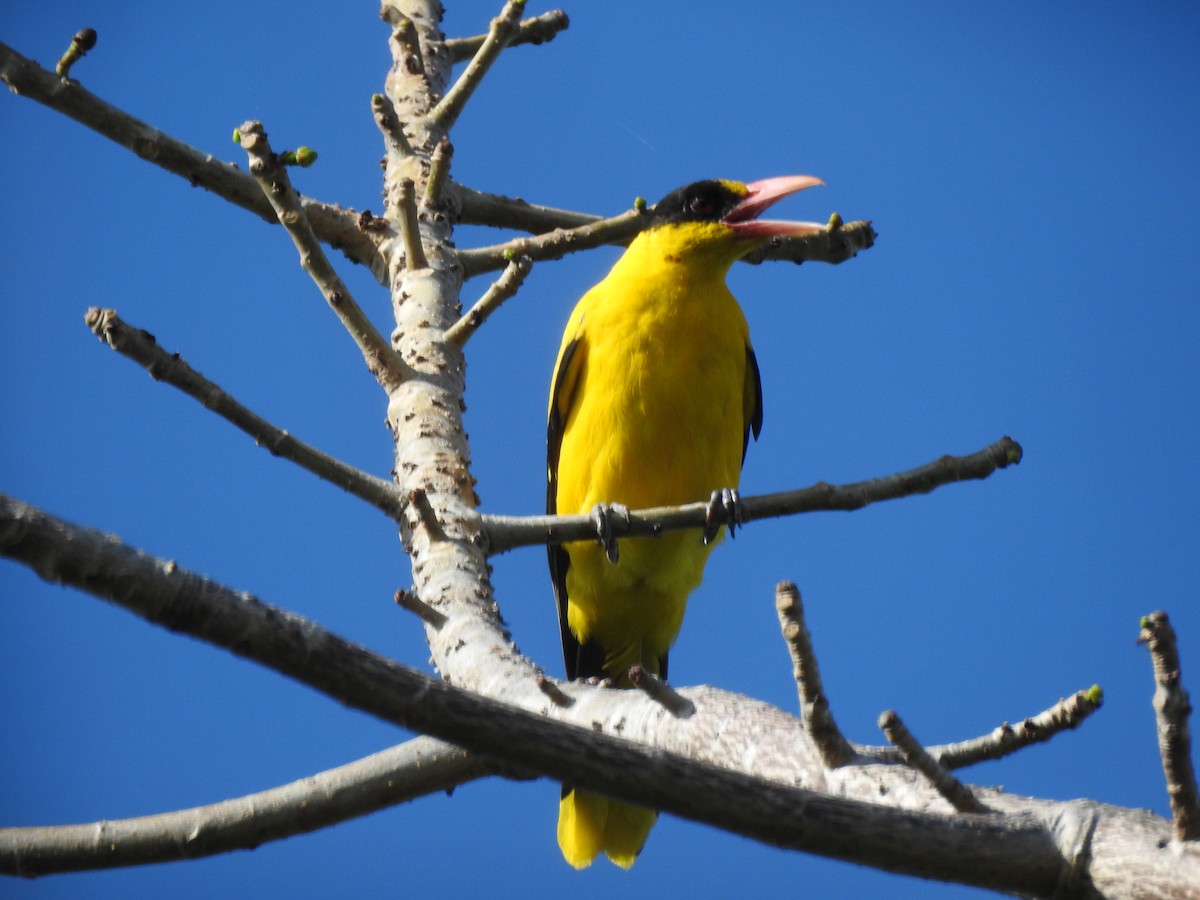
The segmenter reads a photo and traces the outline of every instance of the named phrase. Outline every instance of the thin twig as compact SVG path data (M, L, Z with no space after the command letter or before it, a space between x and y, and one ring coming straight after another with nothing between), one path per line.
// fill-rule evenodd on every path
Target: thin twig
M103 341L115 350L146 368L152 378L176 387L240 429L271 454L291 461L325 481L335 485L374 506L398 524L402 521L406 502L394 483L362 471L325 454L258 416L192 368L177 354L170 354L161 347L150 333L126 324L113 309L90 308L85 315L85 323Z
M411 368L406 364L363 312L326 257L304 213L286 170L270 147L265 131L259 121L247 121L238 130L239 141L248 154L251 172L257 180L299 252L302 267L308 273L361 351L368 368L382 387L390 393L413 373Z
M0 828L0 858L12 875L31 877L51 873L103 869L206 857L314 831L426 795L444 791L498 771L496 764L443 741L422 736L354 762L257 793L209 805L148 816L75 825Z
M930 755L910 733L898 715L889 709L879 716L878 725L892 744L897 747L907 762L923 774L932 785L957 811L965 813L985 813L989 810L975 797L973 793Z
M427 209L435 208L441 200L445 186L449 176L450 164L453 154L453 146L448 139L443 138L438 143L430 157L430 168L422 199L422 206Z
M420 599L414 591L399 589L395 592L394 601L402 608L413 613L434 628L440 628L447 622L447 617Z
M428 264L421 241L415 195L415 187L412 180L405 178L400 181L397 196L398 207L400 212L399 223L405 255L405 266L411 270L426 269Z
M475 332L500 305L516 294L532 267L532 260L527 256L520 256L511 260L500 277L492 283L482 297L456 322L445 333L445 341L461 349Z
M563 708L568 708L574 705L575 700L561 690L553 680L540 673L536 679L536 684L539 690L544 694L557 706Z
M552 10L520 22L518 34L509 41L509 47L524 44L538 45L553 39L569 26L568 15L562 10ZM444 42L452 63L459 63L470 59L479 51L488 35L479 35L471 37L449 39Z
M628 676L633 686L657 702L676 718L687 718L695 713L696 708L692 701L673 690L668 683L656 676L639 663L629 668Z
M829 227L819 232L797 238L777 238L742 259L745 263L756 264L766 261L789 261L798 264L808 261L818 261L834 264L844 262L856 256L858 252L871 248L877 236L870 221L859 220L844 224L839 214L835 213L830 216Z
M409 157L413 155L413 150L400 122L392 102L383 94L376 93L372 95L371 102L373 118L388 144L388 155L397 155L401 157Z
M463 223L510 229L537 235L557 229L577 228L604 220L603 216L529 203L522 199L484 192L454 182L449 189L455 193L457 204L460 209L458 220Z
M1175 837L1181 841L1200 841L1200 797L1191 758L1191 743L1188 720L1192 709L1189 697L1182 683L1180 661L1175 632L1164 611L1156 611L1142 618L1139 642L1146 644L1151 654L1156 687L1153 702L1156 715L1158 742L1174 823Z
M471 96L488 70L505 47L519 32L518 24L525 5L525 0L507 0L501 12L490 24L489 33L455 83L445 94L430 113L428 119L435 129L444 134L449 132Z
M1103 692L1098 684L1088 689L1079 691L1042 712L1015 724L1004 723L986 735L964 741L927 747L928 752L946 769L958 769L984 761L1001 759L1031 745L1048 741L1057 734L1077 727L1103 704Z
M857 756L853 748L840 731L831 713L820 675L816 657L806 625L800 592L793 582L783 580L776 587L776 607L782 631L793 662L793 673L798 689L802 719L826 767L836 768L852 761Z
M441 542L449 539L443 527L438 519L426 492L421 489L413 489L409 495L410 506L417 512L419 520L428 533L430 542Z
M996 471L1020 462L1022 450L1011 438L1005 437L975 453L960 457L946 456L920 467L903 472L842 486L820 483L804 489L742 498L743 524L760 519L818 511L858 509L877 502L928 492L949 483L986 478ZM596 539L594 520L587 514L566 516L539 516L517 517L485 515L480 517L480 526L492 555L523 546ZM708 500L683 505L631 511L628 517L614 517L612 522L614 537L656 536L665 532L704 527Z
M220 161L101 100L74 81L64 80L0 42L0 79L15 93L29 98L63 114L133 152L141 158L181 177L191 185L202 187L276 225L276 214L254 178L233 164ZM300 203L318 238L323 242L341 251L352 261L367 266L379 283L386 283L386 267L371 236L357 229L357 213L301 196Z

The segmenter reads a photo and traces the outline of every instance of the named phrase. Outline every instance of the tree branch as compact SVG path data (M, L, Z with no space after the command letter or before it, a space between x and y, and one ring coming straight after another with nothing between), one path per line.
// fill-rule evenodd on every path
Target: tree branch
M466 278L501 268L512 255L523 254L536 261L559 259L568 254L607 244L625 245L651 222L642 206L607 219L595 219L571 228L561 228L529 238L518 238L498 245L457 251ZM836 217L836 227L802 237L775 239L763 248L745 257L743 261L757 263L767 260L796 262L818 261L836 264L853 258L859 251L873 246L875 233L869 222L858 221L843 225ZM568 220L584 215L548 209L505 204L498 199L484 200L485 195L475 195L467 208L476 216L492 215L492 221L521 222L510 226L525 229L534 222L551 222L561 218Z
M1022 450L1012 438L1004 438L968 456L946 456L920 467L903 472L842 486L820 483L804 489L742 498L743 522L816 511L855 510L877 502L928 492L955 481L986 479L994 472L1020 462ZM484 515L480 517L480 526L490 554L498 554L520 546L595 539L595 525L587 514L566 516L540 516L518 517ZM612 526L616 537L656 536L669 531L704 527L707 500L678 506L631 511L628 517L615 517Z
M233 164L222 162L206 154L109 104L73 81L64 80L0 42L0 79L16 94L27 97L69 117L131 151L141 158L185 179L190 185L202 187L275 225L277 218L270 204L253 178ZM373 238L357 227L357 213L301 196L299 202L319 239L344 253L351 261L365 265L381 283L385 283L386 273Z
M1149 897L1155 885L1200 882L1200 852L1163 855L1160 846L1169 827L1157 817L1079 801L1063 804L989 792L989 806L1006 815L949 817L913 809L899 809L797 787L785 774L771 780L554 720L547 713L591 717L593 710L577 702L566 713L557 703L532 712L446 684L385 659L328 632L309 621L230 590L170 563L139 553L102 534L65 523L17 501L0 496L0 553L28 565L49 581L77 586L173 631L191 635L268 666L353 707L506 762L622 799L648 805L778 846L871 865L891 871L1041 896L1102 896L1111 886L1135 884ZM686 691L697 712L685 719L665 718L673 730L714 724L735 739L747 723L723 703L763 712L770 709L708 688ZM870 790L873 796L913 795L904 767L870 765ZM662 711L639 692L602 690L569 684L573 697L602 696L621 704L627 722L636 722L639 705ZM776 739L761 719L753 741L760 751ZM19 854L2 852L0 872L17 873ZM532 678L529 691L544 697Z
M1191 758L1191 742L1188 721L1192 709L1188 694L1182 684L1180 662L1175 633L1165 612L1157 611L1143 618L1139 642L1146 644L1151 655L1156 686L1153 702L1156 715L1158 741L1174 823L1175 837L1181 841L1200 841L1200 797Z
M445 332L445 341L461 348L494 311L506 301L516 294L532 267L532 262L528 256L519 256L510 260L501 276L491 284L480 299L453 325Z
M900 718L893 710L887 710L879 718L878 725L888 739L899 751L907 762L921 772L935 788L958 812L979 814L990 811L975 796L972 792L959 781L924 748L909 731Z
M27 878L53 873L122 867L204 857L241 849L252 849L264 843L313 831L424 796L446 790L498 771L493 763L437 739L423 736L359 760L274 788L219 803L155 815L85 824L0 829L0 871Z
M519 33L519 21L525 5L525 0L507 0L500 14L491 21L488 34L456 82L436 105L428 116L433 129L443 134L449 132L482 79L503 50Z
M985 877L991 887L1037 894L1049 894L1076 862L1064 859L1054 833L1035 817L947 817L826 796L814 791L765 780L564 723L457 688L383 658L322 629L314 623L226 588L177 566L132 550L104 535L63 522L8 498L0 498L0 553L28 564L46 580L77 586L171 630L196 637L268 666L344 703L390 721L587 788L659 808L779 846L800 849L916 875L974 883ZM0 871L16 873L20 857L0 854ZM918 833L930 854L915 853L911 837Z
M1079 691L1044 711L1011 726L1006 722L987 735L965 741L929 747L928 752L946 769L957 769L988 760L1000 759L1026 747L1049 740L1058 733L1075 728L1102 706L1103 694L1098 684L1088 689Z
M540 234L554 230L576 228L602 221L603 216L528 203L521 199L483 192L454 182L449 189L454 193L459 210L459 221L464 223L516 230L536 234Z
M248 154L251 171L299 252L302 267L310 276L362 353L368 369L383 388L389 392L412 375L412 371L370 321L331 265L305 215L280 156L272 151L266 133L259 121L247 121L237 130L238 140Z
M406 502L393 482L371 475L325 454L265 420L241 404L217 385L194 370L178 353L170 354L158 345L153 334L126 324L114 310L92 307L85 314L85 322L98 338L113 349L147 369L151 377L179 389L244 432L271 454L289 460L322 479L356 496L378 509L394 521L402 521Z
M568 15L562 10L552 10L534 17L521 21L517 33L508 43L509 47L524 44L539 45L554 39L558 34L569 26ZM444 41L452 63L459 63L470 59L480 50L488 35L480 35L464 38L454 38Z
M799 590L793 582L785 581L778 584L776 590L776 608L793 663L793 674L798 688L801 716L826 766L832 768L847 764L856 757L855 750L842 734L831 714L820 675L816 657L804 619L803 606Z

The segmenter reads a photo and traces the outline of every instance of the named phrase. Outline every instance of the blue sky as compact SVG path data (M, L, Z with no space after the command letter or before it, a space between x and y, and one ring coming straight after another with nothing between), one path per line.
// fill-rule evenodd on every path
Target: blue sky
M501 59L455 129L454 176L473 187L605 214L699 178L816 174L828 183L780 205L791 218L872 218L878 246L843 266L739 265L729 280L749 319L764 382L766 425L742 476L745 494L882 475L1013 435L1027 451L1023 463L989 479L859 511L757 523L715 552L671 659L676 684L711 683L793 709L796 700L771 594L781 577L800 583L834 712L851 739L877 743L876 714L893 706L927 743L973 737L1099 681L1106 706L1078 731L964 776L1021 793L1167 810L1152 725L1150 662L1134 641L1140 614L1166 607L1180 634L1186 682L1200 692L1200 473L1199 258L1193 247L1200 109L1200 11L1193 3L842 4L578 4L569 30L548 46L515 48ZM428 668L419 627L390 600L410 579L394 533L380 514L264 453L238 432L98 343L82 323L87 306L111 306L267 418L338 457L385 477L392 463L382 396L297 262L287 236L35 104L6 94L0 98L0 184L8 225L1 247L0 489L292 610L409 665ZM165 811L241 795L349 761L402 740L402 733L255 666L0 563L0 819L5 825L80 822ZM793 882L808 896L961 897L978 891L906 880L774 849L664 817L631 874L601 864L580 875L563 865L553 840L557 785L487 781L316 834L210 860L0 885L0 895L20 897L404 894L436 896L756 895ZM380 140L368 107L385 74L387 33L372 5L210 3L200 17L178 4L10 3L0 14L0 39L50 67L78 27L96 27L100 44L74 73L103 98L219 158L245 162L228 135L246 117L262 118L276 147L311 144L321 161L295 178L308 195L378 212ZM485 511L535 514L542 506L545 396L561 328L575 299L608 269L615 249L535 267L524 290L470 342L467 422ZM556 673L562 665L544 554L535 547L495 560L496 593L521 651ZM449 0L446 32L479 33L500 5ZM383 328L390 310L385 293L347 263L341 272ZM494 243L501 235L463 228L459 246Z

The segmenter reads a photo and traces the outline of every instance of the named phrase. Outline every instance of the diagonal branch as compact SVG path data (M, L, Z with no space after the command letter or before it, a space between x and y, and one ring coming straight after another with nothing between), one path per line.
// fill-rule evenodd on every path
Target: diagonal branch
M370 321L331 265L304 213L281 158L271 150L266 134L260 122L247 120L237 131L238 140L248 154L251 170L299 252L302 267L308 273L361 351L369 370L383 388L390 393L402 382L412 375L412 371Z
M1020 446L1010 438L1006 437L973 454L959 457L946 456L918 468L853 484L838 486L822 482L804 489L742 498L742 522L818 511L855 510L877 502L928 492L952 482L984 479L996 471L1018 463L1022 453ZM485 515L479 520L491 554L497 554L521 546L595 539L595 526L589 515L539 516L517 517ZM616 517L611 524L616 537L656 536L669 531L704 527L708 503L702 501L679 506L631 511L628 516Z
M455 323L445 331L445 340L461 349L475 332L499 306L517 293L532 267L532 261L526 256L519 256L511 260L500 277L492 283L482 297Z
M1139 642L1146 644L1151 655L1156 687L1153 702L1156 715L1158 742L1174 823L1175 837L1181 841L1200 841L1200 797L1191 758L1191 741L1188 722L1192 709L1188 694L1182 684L1180 662L1175 633L1165 612L1157 611L1143 618Z
M435 131L445 134L451 129L467 103L487 72L503 50L519 33L519 22L526 0L507 0L500 14L491 21L488 34L456 82L431 111L428 118Z
M0 42L0 79L15 93L29 98L69 117L135 153L139 157L185 179L190 185L202 187L274 224L277 220L270 204L252 177L231 163L222 162L109 104L73 81L66 81ZM386 279L386 272L374 241L370 235L357 227L357 213L302 197L299 202L319 239L342 252L352 261L365 265L382 284Z
M554 39L558 34L569 26L568 16L562 9L556 9L521 21L518 32L509 42L508 46L527 44L539 45ZM466 38L454 38L445 41L445 46L453 64L469 60L478 53L488 36L479 35Z
M961 813L983 814L989 812L988 808L975 797L974 793L950 773L909 731L898 715L892 710L887 710L879 716L878 725L885 733L890 743L896 747L906 761L924 775L942 797Z
M925 748L946 769L960 768L989 760L997 760L1037 743L1048 741L1058 733L1075 728L1102 706L1103 693L1098 684L1088 689L1079 691L1034 716L1025 719L1015 725L1003 724L988 734L969 740ZM885 757L894 758L885 748L871 748L871 752L882 752Z
M177 354L170 354L161 347L150 333L127 324L112 310L92 307L86 312L85 322L97 336L115 350L143 366L152 377L178 388L243 431L273 455L286 459L367 502L395 521L401 521L406 504L394 483L362 471L325 454L265 420L241 404L217 385L194 370Z
M155 815L77 825L0 828L0 870L26 877L54 873L111 868L198 858L241 849L252 849L264 843L306 833L437 792L448 791L461 784L497 772L495 764L437 739L422 736L359 760L275 788L209 805Z
M832 715L820 675L816 656L806 624L800 592L793 582L785 581L778 584L776 590L776 608L793 663L793 673L798 689L802 719L826 767L835 768L851 762L856 754L853 747L842 734Z

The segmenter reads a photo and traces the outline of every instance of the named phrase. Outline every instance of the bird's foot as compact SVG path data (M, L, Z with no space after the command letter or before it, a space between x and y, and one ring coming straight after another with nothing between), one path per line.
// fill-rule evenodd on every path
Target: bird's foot
M704 544L711 544L716 538L722 526L727 526L730 538L735 537L735 529L742 521L742 502L737 489L724 488L713 492L707 505L703 538Z
M618 542L613 527L614 517L620 517L624 522L627 529L630 521L630 514L628 508L622 504L612 504L598 503L591 509L590 517L595 527L598 541L604 549L606 557L610 563L617 563L619 556Z

